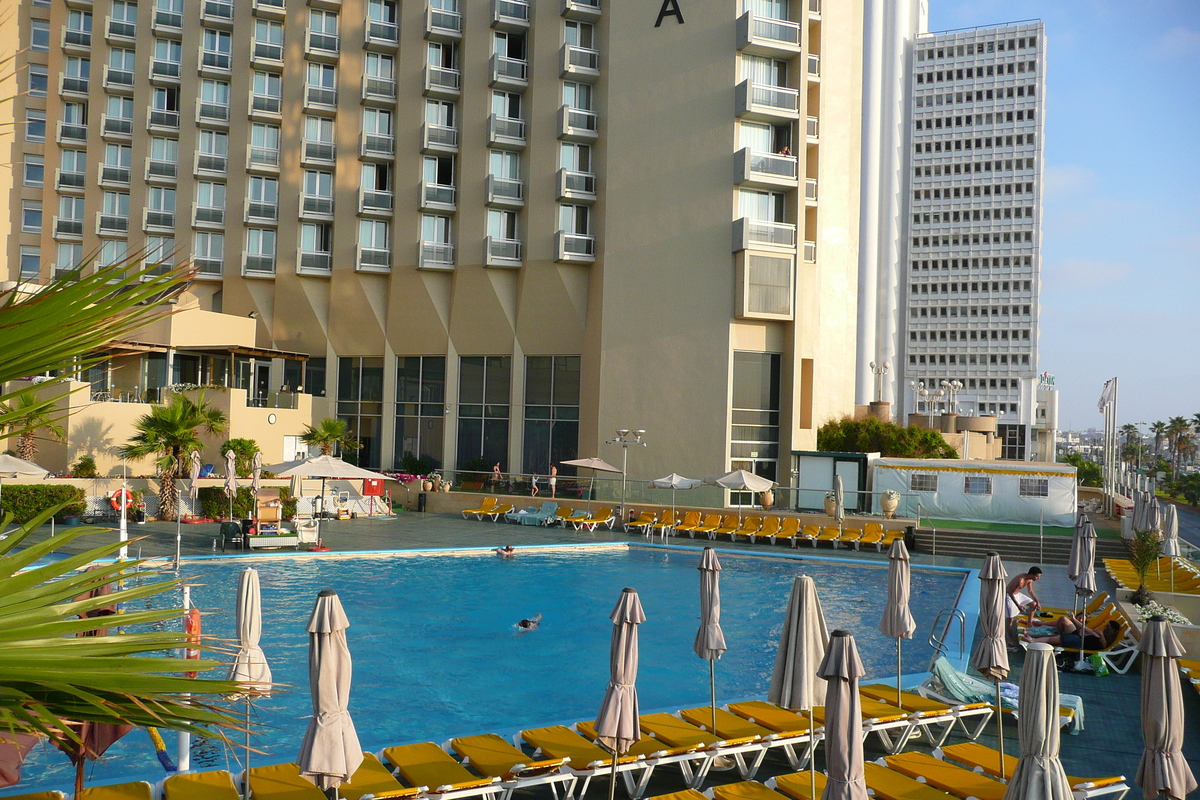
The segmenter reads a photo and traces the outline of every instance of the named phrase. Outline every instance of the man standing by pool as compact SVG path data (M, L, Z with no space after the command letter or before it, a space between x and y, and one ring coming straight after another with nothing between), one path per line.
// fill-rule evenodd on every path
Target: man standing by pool
M1023 613L1028 613L1028 623L1032 625L1033 615L1040 606L1040 602L1033 590L1033 584L1042 576L1042 570L1036 566L1031 566L1028 571L1019 574L1012 578L1007 586L1006 595L1006 615L1008 620L1009 646L1016 646L1017 636L1015 621Z

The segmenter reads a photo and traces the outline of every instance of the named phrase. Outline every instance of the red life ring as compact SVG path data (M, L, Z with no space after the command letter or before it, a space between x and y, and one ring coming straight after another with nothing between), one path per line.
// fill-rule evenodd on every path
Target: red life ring
M184 618L184 631L187 635L190 643L199 645L201 637L201 615L198 609L193 605L188 610ZM199 660L201 655L199 648L185 648L184 658L190 660ZM197 672L185 672L184 676L188 678L197 678Z
M126 489L122 488L113 492L110 498L110 504L113 509L119 511L129 508L132 504L133 500L133 495Z

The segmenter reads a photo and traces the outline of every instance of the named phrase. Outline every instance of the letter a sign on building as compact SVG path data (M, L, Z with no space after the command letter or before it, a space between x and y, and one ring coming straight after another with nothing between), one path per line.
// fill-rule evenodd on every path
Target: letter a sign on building
M669 16L674 16L679 24L684 24L685 21L678 4L678 0L663 0L662 5L655 24L656 28L661 26L665 18Z

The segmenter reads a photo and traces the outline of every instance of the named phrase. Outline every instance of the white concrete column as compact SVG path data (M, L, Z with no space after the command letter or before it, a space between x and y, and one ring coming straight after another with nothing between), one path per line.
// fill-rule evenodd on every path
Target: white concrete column
M878 285L879 200L881 188L881 174L880 170L884 59L884 43L886 0L864 0L863 65L863 101L861 131L861 169L857 331L855 403L862 406L873 400L873 374L869 366L876 356Z

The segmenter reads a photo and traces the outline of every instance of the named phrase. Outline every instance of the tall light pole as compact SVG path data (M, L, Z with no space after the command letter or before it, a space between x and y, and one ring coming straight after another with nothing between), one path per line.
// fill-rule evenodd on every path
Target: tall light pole
M956 413L956 405L958 392L963 388L963 383L958 380L946 381L948 380L942 380L940 385L945 392L948 398L947 402L946 413Z
M882 402L882 378L889 372L890 366L887 361L877 365L873 360L869 365L870 369L874 376L875 387L874 396L876 402Z
M924 398L927 394L924 381L916 381L910 380L908 384L913 393L913 406L912 413L919 415L921 413L920 404L920 398Z
M1141 462L1142 442L1142 437L1141 426L1148 424L1145 421L1132 423L1137 429L1138 436L1135 447L1137 458L1137 470L1139 474L1141 474L1142 466Z
M619 444L623 449L622 478L622 487L620 513L623 524L625 520L625 514L627 467L628 450L629 446L639 446L646 447L647 443L641 440L647 431L644 430L617 429L615 438L607 441L606 444Z

